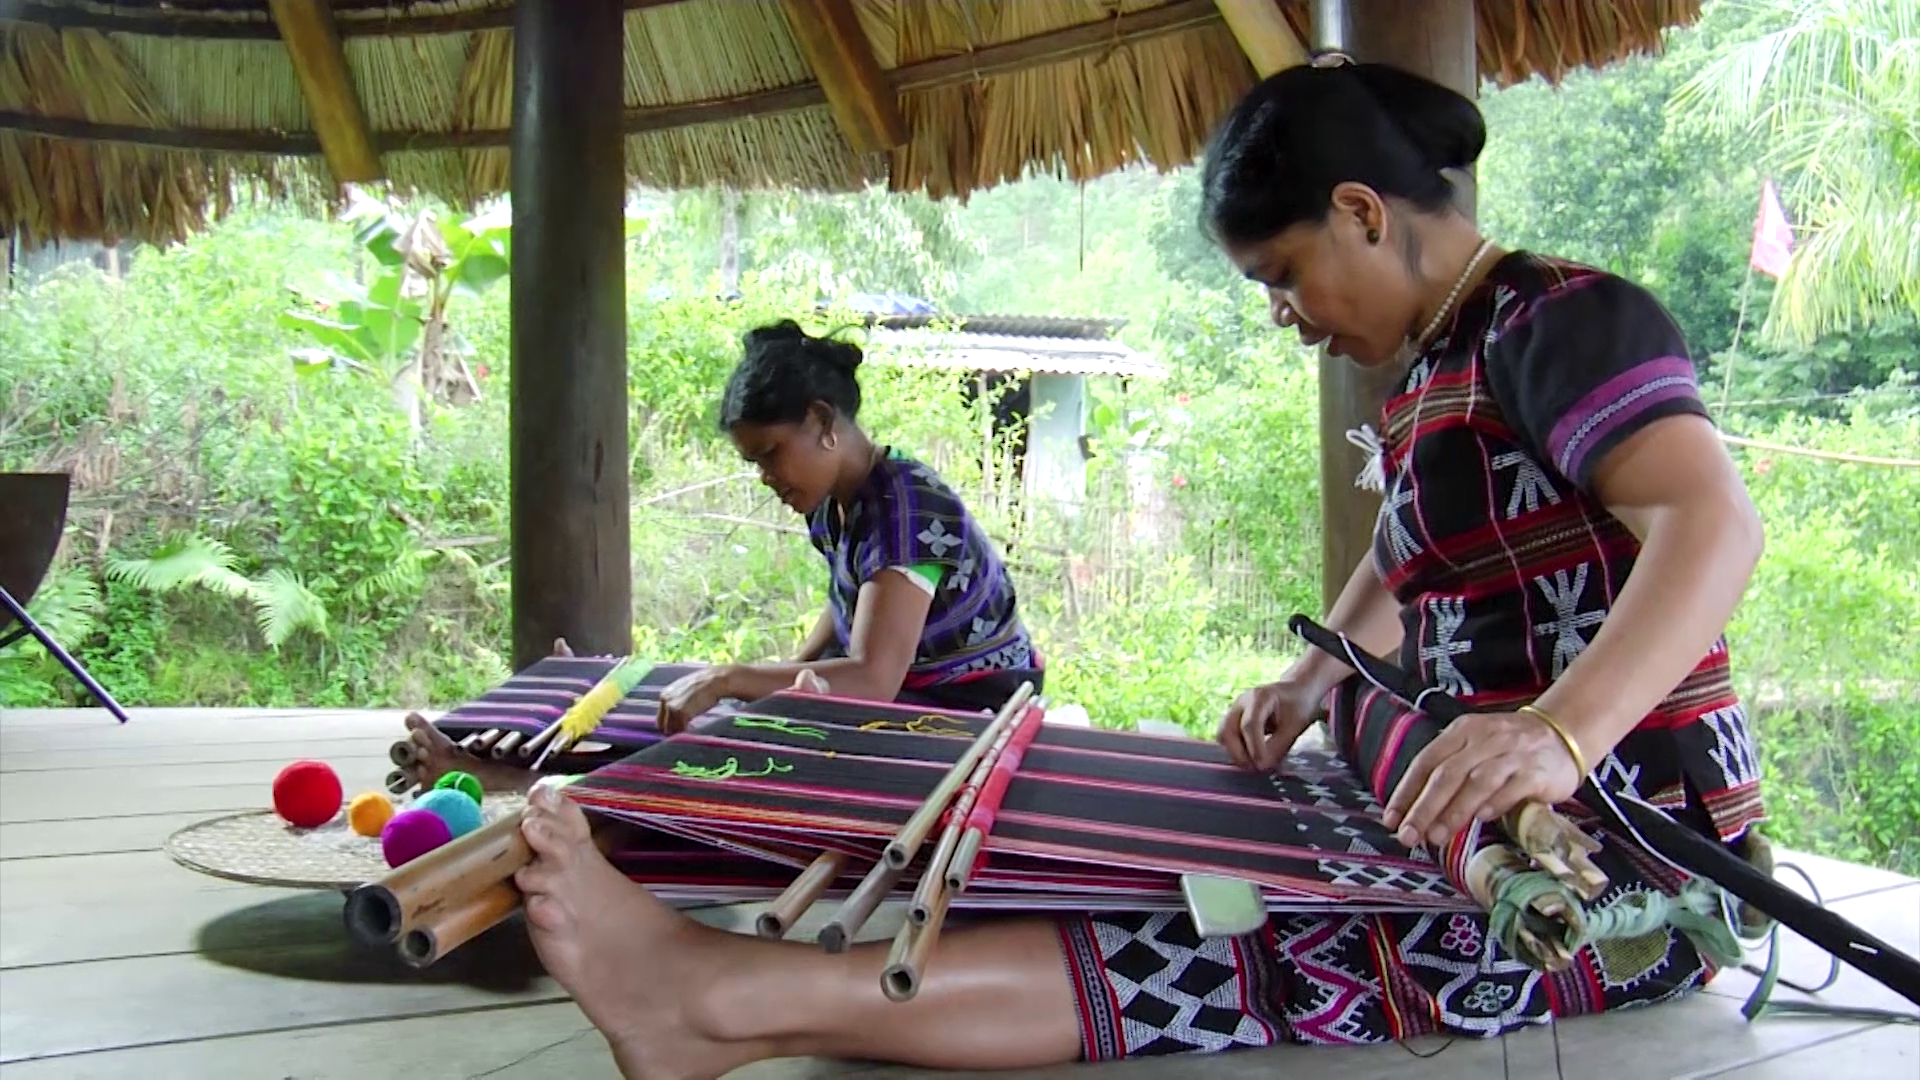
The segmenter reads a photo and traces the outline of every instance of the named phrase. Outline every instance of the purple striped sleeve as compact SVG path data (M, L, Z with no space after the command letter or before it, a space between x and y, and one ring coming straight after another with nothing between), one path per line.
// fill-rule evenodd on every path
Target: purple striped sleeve
M1638 427L1639 421L1668 413L1673 403L1698 399L1693 365L1686 357L1667 356L1637 364L1601 383L1562 414L1550 431L1546 449L1559 470L1567 477L1584 478L1588 462L1595 449L1612 445L1617 438Z

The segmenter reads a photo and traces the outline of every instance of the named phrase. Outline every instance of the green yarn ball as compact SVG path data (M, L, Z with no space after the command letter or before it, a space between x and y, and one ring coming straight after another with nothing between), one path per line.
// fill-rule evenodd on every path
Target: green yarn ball
M471 774L461 771L451 771L439 778L434 785L435 790L453 789L468 795L476 804L483 803L483 788L479 781Z

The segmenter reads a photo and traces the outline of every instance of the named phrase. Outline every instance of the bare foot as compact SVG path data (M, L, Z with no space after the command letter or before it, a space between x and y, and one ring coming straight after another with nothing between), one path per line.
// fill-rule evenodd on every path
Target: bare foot
M531 770L477 756L463 750L418 713L407 716L405 723L415 750L415 762L404 771L423 787L429 788L447 772L462 771L474 776L486 791L503 792L526 792L538 777Z
M514 877L523 895L532 941L547 971L567 990L609 1043L623 1075L631 1080L706 1080L763 1056L748 1047L707 1036L696 1003L702 1000L701 984L715 965L714 932L682 918L612 867L594 846L585 813L551 787L543 786L531 795L521 827L535 858Z

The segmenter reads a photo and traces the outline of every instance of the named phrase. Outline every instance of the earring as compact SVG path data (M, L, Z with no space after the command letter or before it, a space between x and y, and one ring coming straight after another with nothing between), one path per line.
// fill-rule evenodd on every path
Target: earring
M1380 242L1381 236L1379 230L1374 228L1369 228L1366 234L1367 242L1371 245L1376 245Z

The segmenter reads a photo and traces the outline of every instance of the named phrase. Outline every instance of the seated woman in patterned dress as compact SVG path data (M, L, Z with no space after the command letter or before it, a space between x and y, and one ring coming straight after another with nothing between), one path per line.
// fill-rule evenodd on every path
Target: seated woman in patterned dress
M1523 799L1563 805L1587 773L1614 792L1630 791L1732 847L1761 816L1752 736L1729 681L1723 631L1762 549L1757 516L1701 405L1681 334L1648 292L1600 271L1493 246L1455 206L1450 173L1472 166L1485 140L1481 116L1467 98L1384 66L1291 69L1265 81L1225 120L1205 163L1205 220L1229 258L1269 291L1275 320L1355 364L1397 379L1382 415L1384 502L1372 555L1358 566L1326 622L1478 709L1444 728L1372 691L1331 658L1315 654L1235 701L1220 727L1228 755L1250 768L1271 769L1323 709L1340 748L1407 842L1462 845ZM890 1004L878 986L885 945L840 956L703 929L671 912L610 867L589 844L586 819L573 805L542 791L523 828L537 858L520 876L535 944L549 968L606 1036L627 1076L711 1077L759 1058L812 1055L960 1068L1012 1067L1294 1042L1369 1044L1435 1031L1482 1037L1561 1017L1665 1000L1701 986L1714 972L1685 935L1660 930L1623 948L1583 947L1570 970L1549 976L1514 961L1477 915L1275 915L1263 930L1235 940L1202 940L1184 914L1072 915L988 922L950 932L917 998ZM1620 892L1677 889L1677 878L1629 840L1601 832L1597 862Z
M810 541L828 563L828 602L794 662L714 666L686 677L662 691L662 729L672 733L725 697L752 701L793 685L810 672L843 696L965 710L996 709L1025 681L1043 686L1041 659L1019 615L1014 582L987 536L957 495L933 470L898 449L877 444L855 423L862 395L855 373L863 353L850 343L807 335L794 322L786 321L750 332L744 358L732 374L722 397L720 422L745 460L759 470L761 482L808 523Z
M1025 681L1044 686L1042 659L1019 615L1016 590L1002 559L958 495L929 468L897 449L878 445L856 424L862 393L855 374L863 354L853 344L810 336L790 321L753 330L721 397L720 422L744 459L758 469L761 482L808 523L810 540L828 564L828 603L792 663L714 664L662 689L661 730L674 734L724 698L754 700L790 687L818 688L822 679L840 696L969 711L997 709ZM471 772L491 789L523 789L533 777L525 770L466 754L423 718L409 718L410 738L423 750L413 778L427 784L453 768Z

